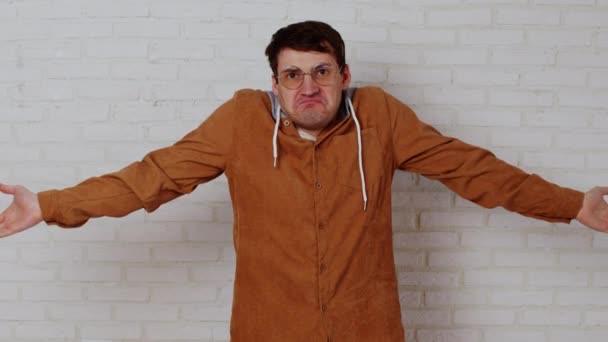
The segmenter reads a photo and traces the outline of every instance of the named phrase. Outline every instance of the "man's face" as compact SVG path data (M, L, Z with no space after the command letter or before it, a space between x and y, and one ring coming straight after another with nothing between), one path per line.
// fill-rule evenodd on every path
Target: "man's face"
M297 71L307 73L327 66L335 69L336 73L326 85L318 85L310 75L305 75L301 87L294 89L287 89L273 74L273 93L278 97L283 110L298 128L316 136L336 117L341 101L342 91L348 88L350 81L350 73L348 65L343 66L342 73L338 72L339 66L334 56L330 54L312 51L303 52L285 48L279 52L277 71L279 79L281 74Z

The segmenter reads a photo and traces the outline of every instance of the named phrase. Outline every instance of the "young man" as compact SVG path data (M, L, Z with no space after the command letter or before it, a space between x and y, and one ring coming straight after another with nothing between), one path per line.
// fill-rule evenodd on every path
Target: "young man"
M152 152L119 172L86 180L75 187L33 194L21 186L1 185L0 190L14 196L14 201L0 216L0 232L3 237L23 230L42 221L66 227L81 226L91 217L125 215L142 207L150 211L224 172L228 178L234 210L234 244L237 257L231 331L232 342L279 341L349 341L404 342L392 245L391 210L391 183L395 169L415 172L440 181L460 195L485 207L501 206L524 215L554 222L567 222L575 218L592 228L602 231L608 230L608 206L603 199L608 188L596 188L585 194L549 183L537 176L528 174L495 158L490 152L441 135L436 130L420 121L408 107L378 88L349 89L351 74L344 55L344 44L339 34L325 23L303 22L284 27L275 33L266 51L272 71L272 92L242 90L220 107L199 127L172 146Z

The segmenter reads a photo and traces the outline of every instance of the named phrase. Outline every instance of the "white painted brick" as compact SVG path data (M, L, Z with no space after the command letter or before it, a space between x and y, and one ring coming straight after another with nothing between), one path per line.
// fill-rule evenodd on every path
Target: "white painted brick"
M424 99L426 104L441 105L480 105L484 103L485 97L483 90L473 89L464 89L453 87L446 88L442 87L437 87L429 87L424 90Z
M608 71L604 71L596 70L598 71L593 71L590 76L590 85L593 87L608 87Z
M545 333L541 331L505 331L489 330L485 330L483 334L484 338L484 341L501 342L510 342L514 341L523 342L537 342L545 340Z
M399 300L402 306L402 307L411 308L416 308L420 307L422 302L423 294L422 292L414 291L400 291L399 294L400 297Z
M20 287L19 285L13 284L1 284L0 287L0 300L5 301L15 301L19 299Z
M17 4L15 3L0 3L0 18L4 19L15 18L17 15Z
M181 322L179 323L155 323L147 324L145 328L145 336L154 340L159 339L169 340L173 341L178 340L186 340L207 341L212 339L212 329L206 324L190 322Z
M208 23L186 23L183 28L185 37L188 38L222 39L224 40L229 39L244 39L248 38L248 26L245 24L230 24Z
M451 329L447 330L443 329L430 328L428 329L419 329L416 334L417 341L422 342L477 342L481 341L481 336L479 332L474 330L464 329Z
M186 229L187 239L189 241L212 242L228 242L232 241L233 228L231 224L224 224L210 223L202 225L197 223L193 224L185 224ZM204 192L205 190L200 192Z
M487 303L485 290L475 289L476 290L433 291L429 291L425 292L424 301L425 306L430 307L460 306L483 305Z
M491 63L501 65L554 65L556 62L556 52L550 49L534 48L496 48L492 50L491 59Z
M423 267L425 264L425 257L426 259L425 253L421 252L397 251L395 251L394 254L395 263L397 266L410 267Z
M182 241L184 238L181 229L173 224L169 223L160 223L146 222L148 223L134 224L128 224L128 227L119 230L118 235L118 239L122 241L135 242L166 242L168 243L178 241Z
M367 62L389 64L395 64L399 65L404 64L418 64L418 52L410 49L398 48L390 48L378 47L380 48L368 49L359 49L356 53L356 58L358 61Z
M104 63L86 63L72 62L66 63L60 62L62 63L55 63L47 66L47 77L53 79L60 79L64 80L75 79L87 79L106 78L109 74L109 65Z
M119 266L112 266L96 264L92 264L85 266L68 266L64 265L61 269L60 275L62 280L71 281L82 281L86 282L103 281L119 281L121 278L121 270Z
M520 228L527 229L535 227L550 227L550 223L548 222L531 218L520 215L516 215L503 209L499 209L497 208L492 211L489 218L488 226L498 228Z
M411 9L399 9L392 6L391 7L375 6L376 7L366 8L361 14L360 19L363 24L381 25L394 24L401 26L420 26L424 24L424 11Z
M557 61L558 65L577 67L583 67L587 68L594 67L608 67L608 52L560 52Z
M219 306L216 304L198 304L194 305L186 305L181 308L181 315L189 321L222 321L226 322L230 320L231 310L231 306Z
M517 85L519 82L519 74L507 71L480 70L476 68L476 70L459 70L454 73L454 84L471 85Z
M462 233L462 246L477 247L508 247L515 248L524 246L524 235L517 233L507 233L497 232L493 233L477 232L468 232L466 231Z
M356 19L357 13L356 8L350 7L346 7L340 4L330 4L324 3L320 12L319 3L298 2L290 3L288 10L288 18L290 21L313 20L317 20L332 23L339 22L354 23Z
M569 90L564 90L559 93L559 104L562 106L589 107L590 108L602 108L608 105L608 99L606 96L608 95L608 91L602 90L595 91Z
M104 153L103 149L99 148L95 148L75 146L51 146L44 148L44 159L49 161L70 162L94 162L103 159Z
M24 58L31 59L77 59L81 57L81 43L77 41L51 40L45 42L25 43L22 44L22 54Z
M143 128L134 125L118 124L104 124L100 123L84 127L83 134L85 140L92 141L135 141L143 139L144 133Z
M193 267L191 272L192 276L192 280L199 282L212 281L232 282L234 279L235 268L233 264L229 263L216 263L203 266L197 266Z
M374 26L372 27L362 26L358 24L346 24L338 24L333 27L338 30L345 41L354 42L365 42L374 43L385 42L388 36L388 32L387 28L380 27ZM346 55L349 56L351 55L347 47ZM267 38L264 38L263 42L266 42Z
M113 79L124 79L137 80L141 79L148 80L173 80L177 79L178 72L178 68L176 65L166 64L146 64L139 62L135 62L133 63L115 63L112 65L110 73Z
M210 302L216 300L218 293L218 289L213 287L193 286L172 286L156 287L152 289L151 298L151 302L172 303L182 303L205 302Z
M148 16L149 12L148 5L148 1L142 0L132 0L127 3L119 0L87 0L84 4L84 14L89 17L143 17Z
M0 147L0 154L2 157L3 162L14 162L35 161L39 160L41 155L40 147L24 147L12 146L7 144L3 144ZM8 140L11 136L10 132L4 137ZM4 139L0 139L1 142ZM2 134L0 130L0 135Z
M106 286L95 286L87 288L87 299L93 301L129 302L141 302L149 300L150 296L148 288L142 287L136 287L116 286L109 284Z
M560 235L552 234L530 234L528 237L528 246L536 248L546 248L585 249L591 247L591 234L558 234Z
M538 91L527 91L505 90L490 91L489 101L491 105L508 106L552 106L553 102L553 94L548 92Z
M0 326L0 338L7 338L7 341L10 341L10 338L13 337L12 328L11 326L7 325L2 325L4 326Z
M399 284L403 286L419 286L425 288L455 288L459 286L460 281L460 277L459 273L451 272L400 272L398 275Z
M138 39L121 39L107 40L98 39L94 40L88 40L84 42L86 57L99 58L143 58L147 57L148 50L146 41Z
M533 271L528 273L528 283L532 286L541 286L554 288L557 287L583 287L587 286L589 282L588 278L590 278L586 272L560 271Z
M237 81L242 80L245 73L246 68L230 65L234 63L219 64L216 62L199 62L197 63L189 63L180 65L179 72L179 79L190 80L202 80L219 81L226 80Z
M389 82L396 84L413 84L424 85L433 84L450 85L452 77L451 71L447 70L429 69L421 69L417 68L413 69L406 69L398 67L393 68L389 68L388 77Z
M543 267L556 266L558 259L557 254L549 251L545 251L541 252L496 252L495 259L496 266L517 267Z
M28 303L18 302L13 303L9 302L4 303L0 302L0 321L40 321L44 320L45 316L44 311L44 307L38 304L32 304Z
M410 310L409 314L404 316L404 320L403 321L406 326L441 326L445 327L450 325L451 315L450 310Z
M21 265L13 263L0 263L0 281L16 281L39 282L46 282L54 280L56 269L55 267L44 266L40 265L32 266ZM0 311L4 311L2 307Z
M37 18L52 19L62 19L77 18L81 16L81 3L70 0L55 0L51 1L40 2L42 1L17 3L18 16L27 19Z
M553 300L553 294L548 291L508 290L510 291L505 291L501 289L501 290L492 291L489 295L489 303L493 305L508 306L546 306L552 304Z
M471 212L423 212L420 216L420 224L422 228L437 227L479 227L483 226L485 220L485 216L483 213Z
M9 21L0 23L0 41L19 41L24 40L45 39L49 37L49 32L47 28L34 22Z
M579 70L550 70L545 71L525 72L522 76L522 85L529 85L536 86L540 85L563 86L584 86L586 82L587 73Z
M97 339L138 339L142 337L142 329L139 324L133 323L112 322L110 323L85 323L80 328L80 333L82 338Z
M396 247L411 248L440 247L458 246L458 235L451 232L412 232L410 233L398 233L394 235L394 243Z
M492 18L491 20L492 15L490 10L484 9L470 9L466 10L433 10L428 13L427 20L427 24L431 26L474 26L487 25L491 24Z
M605 326L608 322L608 318L607 314L608 312L604 311L589 311L584 314L584 316L583 321L585 326Z
M525 121L527 125L538 127L584 127L588 126L589 119L587 119L589 115L580 110L570 112L564 111L544 110L546 111L538 111L525 115L526 119Z
M475 267L488 266L491 261L490 254L486 251L469 251L465 252L431 252L429 255L429 266L434 267L465 267L463 268Z
M604 27L608 26L608 13L600 11L572 11L564 13L564 22L566 26L583 27Z
M594 169L608 169L608 153L593 153L589 155L588 160L588 164L589 168Z
M551 136L548 134L540 134L536 132L517 131L505 132L501 131L499 132L495 132L491 137L491 142L492 146L513 147L524 147L528 148L533 147L545 148L551 146Z
M0 61L4 62L5 61L11 61L13 62L17 60L17 55L18 48L17 50L17 45L10 43L6 43L0 42L0 51L2 51L2 54L0 54Z
M114 319L120 321L177 321L179 310L178 306L159 304L151 304L147 303L143 304L129 303L127 304L117 304L113 305Z
M486 49L470 48L466 49L458 48L457 49L443 50L445 49L437 50L424 51L424 60L425 64L436 65L481 65L485 64L488 58L488 53Z
M547 325L570 326L575 326L580 324L581 320L581 316L580 312L573 310L563 310L548 309L544 310L525 310L521 316L520 322L525 325Z
M474 110L470 111L468 110L458 114L457 118L457 122L459 125L470 126L475 126L490 127L494 126L503 127L519 127L521 124L521 113L513 111L501 110L486 110L480 111Z
M179 23L174 21L160 20L153 20L144 19L140 20L130 20L127 22L114 23L113 30L114 35L118 37L133 38L177 38L179 35Z
M486 310L481 309L477 310L456 310L454 313L454 321L456 324L473 325L494 325L499 326L510 325L514 323L515 319L515 312L507 310Z
M183 282L187 280L188 276L188 270L185 268L176 266L168 267L153 267L126 267L126 273L127 281L132 282Z
M501 45L522 44L524 41L524 31L518 30L462 30L459 35L461 43L469 45Z
M284 18L287 14L287 5L281 2L273 3L245 3L241 2L237 3L226 2L222 7L220 16L224 18L242 20L259 20L280 18Z
M587 30L582 31L566 30L539 30L538 31L532 30L527 32L528 43L533 46L590 46L592 43L593 31Z
M514 271L465 271L464 278L465 285L482 286L512 286L523 285L524 281L524 276L522 272Z
M564 306L579 306L583 305L598 306L604 306L608 305L608 301L603 290L597 290L585 288L581 288L580 290L563 290L558 292L556 296L556 304Z
M42 79L42 70L35 68L26 68L18 67L16 68L12 65L8 65L3 63L0 67L0 82L13 82L36 81Z
M608 331L604 331L600 330L599 331L589 330L569 330L565 331L556 329L549 332L549 342L562 342L575 341L596 342L600 342L605 341L608 337Z
M156 102L135 102L119 103L113 106L113 118L117 121L133 123L138 123L150 121L167 121L176 119L177 113L177 104L169 102L164 102L158 101ZM146 153L137 152L137 158L141 157ZM149 147L144 147L142 148L146 151ZM137 145L132 147L137 149Z
M209 90L209 86L202 82L188 81L180 82L176 82L166 83L168 82L154 84L150 87L149 92L145 97L146 99L155 100L176 100L189 101L187 100L195 101L205 96Z
M23 246L19 248L21 257L24 260L36 264L41 264L45 262L58 262L83 261L83 255L82 248L78 246L55 246L51 247L36 245L32 245L30 246Z
M143 262L151 260L151 251L149 247L128 245L120 246L111 245L113 246L87 246L86 251L87 260L94 261L138 262Z
M112 36L113 28L111 23L99 22L84 22L62 21L54 21L46 24L51 33L52 37L59 39L66 38L89 38L108 37Z
M608 45L608 33L604 32L601 32L597 34L597 44L602 47L607 47Z
M541 25L545 26L558 25L560 21L560 12L551 10L544 9L532 10L533 9L517 10L502 9L497 11L496 17L496 21L498 24L513 25Z
M63 322L46 322L42 323L34 322L22 322L17 324L15 329L17 338L28 339L43 339L48 341L50 339L74 339L76 336L76 327L74 324Z
M22 295L24 300L31 301L59 301L63 302L68 301L77 301L83 299L81 287L69 286L56 286L46 285L44 286L26 286L22 288Z
M596 3L595 2L594 0L534 0L535 5L536 4L543 5L568 5L587 6L592 6Z
M456 39L456 35L453 30L423 29L394 29L390 31L391 41L398 44L419 45L451 45L455 43Z
M608 261L604 261L600 256L602 254L596 253L561 253L560 256L560 265L566 266L579 267L601 267L605 265L608 265Z
M608 136L604 134L592 134L588 133L584 134L574 133L570 134L566 133L565 134L561 134L556 137L556 146L560 148L566 148L585 149L588 151L592 150L596 150L602 146L606 146L608 143Z
M554 168L581 168L585 163L585 156L583 155L560 153L536 153L529 152L524 153L524 157L522 162L522 166L527 167Z
M165 261L177 261L181 262L196 261L214 261L219 259L219 250L217 247L206 244L185 245L181 244L174 246L169 246L155 247L153 250L154 259Z
M172 40L164 41L163 39L158 41L154 41L149 44L149 57L151 60L168 59L179 59L198 60L202 59L204 60L213 58L214 54L214 47L207 42L203 41L191 40L186 41Z
M62 100L72 100L74 91L71 85L62 81L45 81L41 84L35 83L28 83L11 88L8 89L8 96L13 99L18 101L45 100L59 101Z
M162 0L157 0L150 3L150 15L154 17L167 18L194 18L198 20L209 20L219 17L221 5L220 3L204 2L193 0L176 0L169 3Z

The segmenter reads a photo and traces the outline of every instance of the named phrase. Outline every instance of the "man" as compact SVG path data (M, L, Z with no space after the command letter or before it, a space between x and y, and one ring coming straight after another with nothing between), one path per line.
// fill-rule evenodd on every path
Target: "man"
M200 126L172 146L152 152L119 172L87 180L72 188L33 193L20 186L0 185L0 191L14 196L13 202L0 216L0 234L5 237L43 221L65 227L81 226L91 217L122 216L141 208L151 212L165 202L192 191L199 185L225 172L228 179L234 211L234 242L237 258L231 329L231 341L349 341L404 342L392 246L391 211L391 182L395 169L415 172L440 181L460 195L485 207L501 206L524 215L554 222L567 222L575 218L593 229L608 232L608 205L603 199L608 189L597 187L585 194L549 183L535 175L530 175L495 158L490 152L441 135L431 127L421 122L408 107L378 88L349 89L351 74L344 53L344 44L338 32L321 22L302 22L285 27L275 33L266 51L272 71L272 92L242 90L220 107Z

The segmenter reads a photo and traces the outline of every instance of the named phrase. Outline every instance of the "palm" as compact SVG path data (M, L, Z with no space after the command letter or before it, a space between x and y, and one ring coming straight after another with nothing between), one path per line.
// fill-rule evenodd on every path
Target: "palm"
M583 206L576 217L580 222L593 229L603 232L608 232L608 203L604 200L604 196L608 195L608 187L596 187L585 193L583 204Z
M11 186L0 184L0 191L6 194L13 195L13 200L9 207L0 214L0 237L4 237L24 230L40 222L41 220L41 214L36 194L33 193L21 186Z

